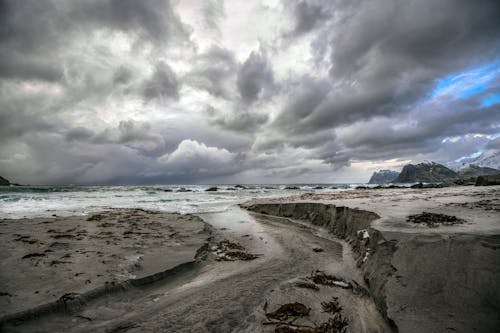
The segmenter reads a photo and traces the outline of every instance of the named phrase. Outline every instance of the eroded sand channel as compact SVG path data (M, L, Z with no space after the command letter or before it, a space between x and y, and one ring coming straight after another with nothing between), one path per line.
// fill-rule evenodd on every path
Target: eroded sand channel
M347 281L364 286L361 277L354 267L349 248L346 244L314 227L291 223L285 219L260 216L252 216L235 206L227 212L201 216L213 225L212 236L205 260L200 260L188 269L182 269L167 277L152 283L124 288L116 292L103 294L68 310L42 314L36 317L4 325L4 331L27 331L34 332L59 331L88 332L93 331L162 332L273 332L277 325L263 325L268 319L265 314L285 303L300 302L311 308L311 313L304 325L311 327L328 319L328 315L322 312L321 304L337 296L343 315L349 323L347 332L391 332L390 328L382 318L370 297L349 289L332 286L321 286L319 291L295 286L297 282L310 275L312 271L320 269L336 275ZM219 241L227 239L242 245L248 252L260 255L257 259L249 261L216 261L217 257L210 249Z

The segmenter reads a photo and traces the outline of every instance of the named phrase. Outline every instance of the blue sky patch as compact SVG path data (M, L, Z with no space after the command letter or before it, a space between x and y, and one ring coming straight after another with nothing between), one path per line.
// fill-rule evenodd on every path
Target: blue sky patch
M500 93L496 94L487 95L484 99L483 98L481 105L484 107L489 107L495 104L496 104L500 103Z
M445 95L450 95L460 99L468 99L475 95L485 92L493 81L500 76L500 61L495 61L495 62L485 65L463 71L463 72L452 74L442 79L438 80L437 84L431 95L434 97ZM493 100L493 104L497 103L495 98ZM490 103L489 99L487 103Z

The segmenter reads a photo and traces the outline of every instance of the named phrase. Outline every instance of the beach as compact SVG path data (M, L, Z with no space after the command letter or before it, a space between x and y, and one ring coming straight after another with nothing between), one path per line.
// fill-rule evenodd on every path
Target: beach
M133 208L110 209L76 216L34 217L0 220L1 271L0 276L0 328L6 332L296 332L319 332L322 328L329 332L361 332L493 332L500 326L497 314L500 308L500 186L480 187L460 187L416 189L358 189L324 192L300 192L284 195L241 200L221 210L183 214Z

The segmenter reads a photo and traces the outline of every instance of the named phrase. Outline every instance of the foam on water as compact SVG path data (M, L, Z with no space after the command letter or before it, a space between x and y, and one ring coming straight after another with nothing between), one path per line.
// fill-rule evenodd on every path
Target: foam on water
M248 185L244 188L227 185L216 185L219 191L209 192L205 191L211 186L169 186L163 185L151 186L20 186L0 187L0 218L47 217L54 214L59 216L80 215L111 208L138 208L185 213L200 213L225 211L229 206L257 197L273 197L290 195L308 192L331 192L340 187L347 188L348 186L339 186L310 184L293 187L282 185Z

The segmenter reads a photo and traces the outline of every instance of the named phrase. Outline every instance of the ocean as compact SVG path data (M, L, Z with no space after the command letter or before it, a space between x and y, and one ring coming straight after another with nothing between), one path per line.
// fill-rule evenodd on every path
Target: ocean
M220 212L227 210L231 206L255 198L270 198L300 194L309 192L322 193L329 193L351 189L361 184L303 184L299 185L172 185L136 186L0 186L0 218L24 218L78 215L84 215L92 212L115 208L137 208L184 213L197 213ZM217 191L206 191L211 187L217 187Z

